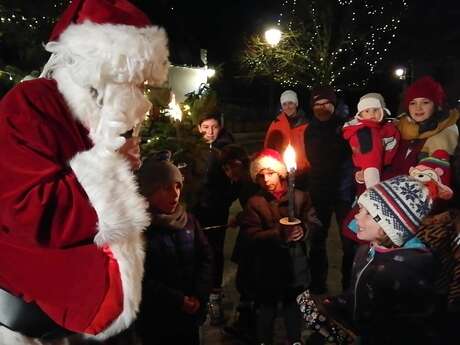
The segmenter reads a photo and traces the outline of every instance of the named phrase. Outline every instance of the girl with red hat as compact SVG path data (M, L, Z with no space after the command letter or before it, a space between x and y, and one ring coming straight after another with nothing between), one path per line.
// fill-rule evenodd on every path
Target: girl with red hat
M437 150L443 150L452 155L458 143L458 130L456 123L459 118L459 114L457 110L447 111L445 101L445 94L441 85L430 77L423 77L409 86L404 97L404 106L407 112L400 117L397 126L401 134L401 142L390 169L384 175L384 179L400 174L407 174L411 166L416 166L423 157L430 156Z

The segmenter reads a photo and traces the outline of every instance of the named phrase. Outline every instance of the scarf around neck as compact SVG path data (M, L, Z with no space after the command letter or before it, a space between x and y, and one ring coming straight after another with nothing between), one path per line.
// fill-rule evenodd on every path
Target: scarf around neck
M176 209L174 213L170 214L156 213L152 211L152 217L151 226L156 227L169 228L167 229L176 230L183 229L185 226L188 220L187 214L184 207L179 204Z

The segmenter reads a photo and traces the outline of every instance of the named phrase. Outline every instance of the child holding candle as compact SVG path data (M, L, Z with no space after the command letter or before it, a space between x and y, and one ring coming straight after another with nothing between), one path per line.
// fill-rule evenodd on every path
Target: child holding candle
M273 328L273 323L276 313L278 301L283 303L283 316L286 328L289 344L300 344L301 322L301 316L296 304L295 298L301 291L309 286L310 276L308 261L308 240L310 232L319 230L315 225L316 218L309 195L305 192L294 189L294 216L301 221L298 225L280 225L280 219L288 216L287 171L280 154L276 151L271 149L264 149L251 161L250 170L252 179L259 185L260 191L249 199L241 218L241 234L247 238L248 247L247 251L251 256L253 279L250 285L259 307L257 324L258 342L268 344L272 342Z

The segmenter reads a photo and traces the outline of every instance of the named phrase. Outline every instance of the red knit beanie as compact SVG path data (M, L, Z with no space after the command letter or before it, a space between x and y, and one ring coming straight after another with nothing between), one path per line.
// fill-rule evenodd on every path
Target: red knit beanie
M408 109L408 106L411 101L416 98L425 98L429 99L435 103L435 107L442 106L446 97L445 93L441 85L430 77L426 76L419 79L410 85L406 91L404 99L404 103L405 109Z

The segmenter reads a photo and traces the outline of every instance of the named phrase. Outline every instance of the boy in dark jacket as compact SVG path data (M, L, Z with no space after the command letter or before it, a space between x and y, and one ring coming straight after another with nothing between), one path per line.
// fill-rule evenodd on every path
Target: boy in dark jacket
M433 198L432 190L420 181L408 176L397 176L367 189L359 198L360 212L355 216L359 229L357 235L360 240L370 242L358 249L354 261L351 288L344 294L324 300L323 305L331 317L352 326L361 338L360 344L368 345L403 344L432 344L426 334L432 324L428 321L433 311L434 302L433 293L434 265L433 256L430 251L415 235L419 231L422 220L431 212ZM308 298L299 297L300 308L306 311L304 318L311 325L313 315L309 309L304 307L308 304Z
M139 326L140 332L145 344L199 344L199 328L205 318L207 301L212 287L212 274L211 270L212 260L210 247L195 218L184 209L179 203L180 194L183 184L183 178L178 168L167 160L159 160L155 157L150 157L143 164L139 172L139 182L142 194L146 197L149 203L152 222L145 234L146 240L146 253L145 272Z
M226 146L235 142L232 134L223 127L221 121L219 111L201 114L198 126L199 131L203 136L203 140L209 145L195 164L202 164L201 178L199 182L200 185L197 192L197 199L196 204L191 207L192 211L199 221L202 226L212 250L214 260L213 281L213 288L210 298L209 311L211 324L216 325L223 324L224 318L222 304L222 287L224 263L224 245L230 206L236 200L238 195L233 186L230 180L225 174L219 159L221 150Z
M271 345L273 336L273 323L275 316L278 302L283 302L283 316L286 328L289 344L301 344L301 317L295 301L296 296L310 284L310 277L308 261L307 239L310 231L316 230L312 225L315 220L314 211L308 194L299 190L295 190L295 215L301 222L297 225L281 225L279 220L288 215L288 201L286 177L287 171L278 151L270 149L264 149L251 163L250 172L253 179L260 187L260 191L249 199L241 219L241 232L247 239L246 257L252 266L251 273L252 281L249 285L259 306L258 321L258 342Z

